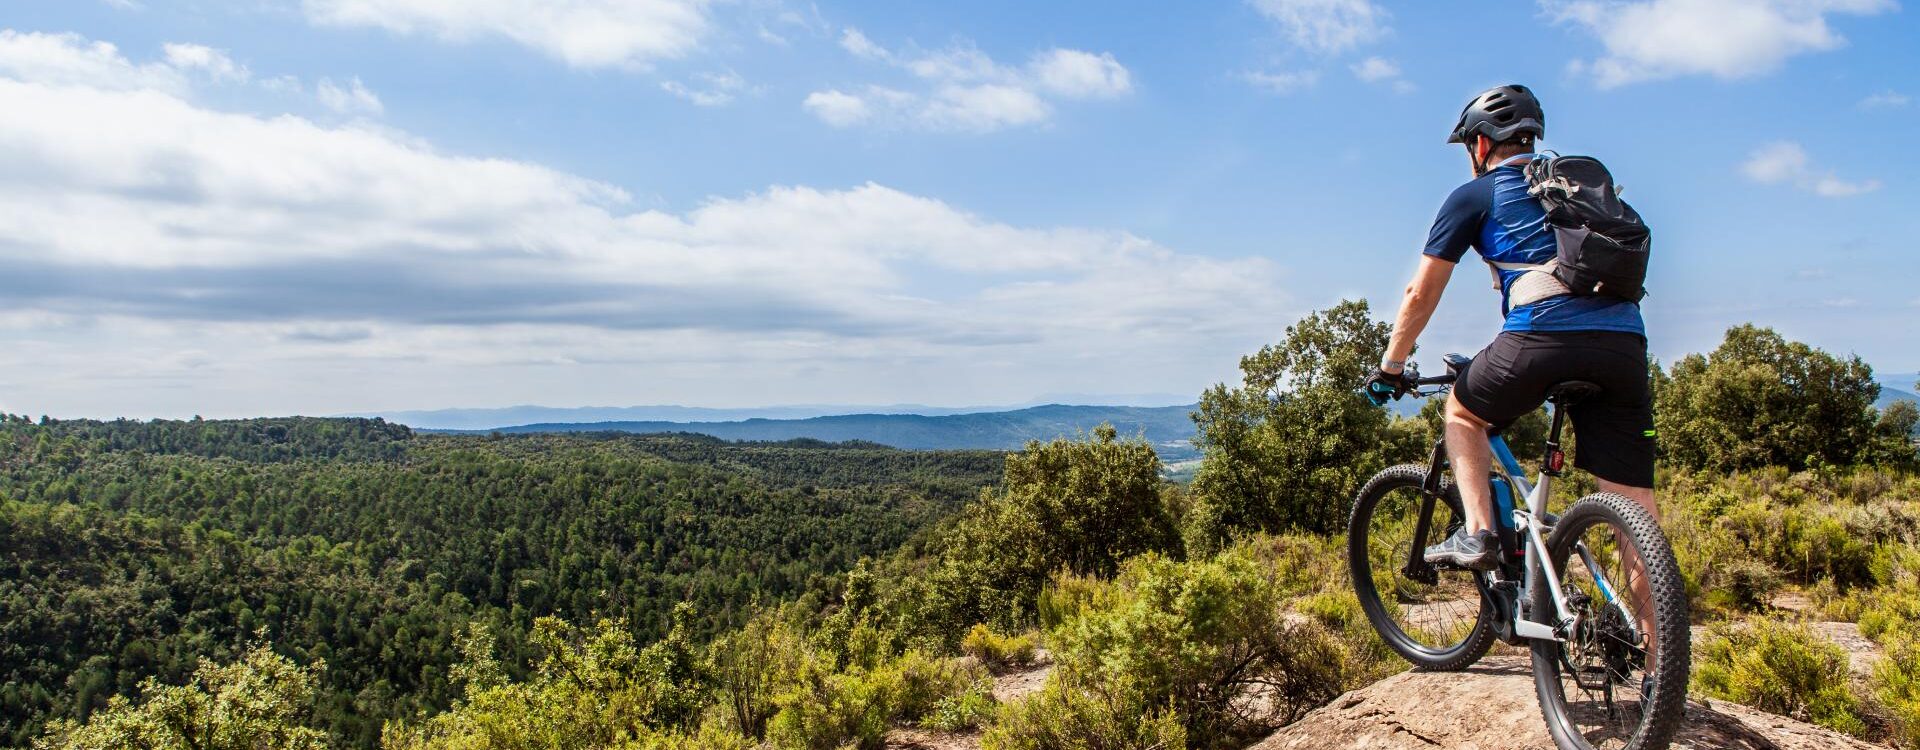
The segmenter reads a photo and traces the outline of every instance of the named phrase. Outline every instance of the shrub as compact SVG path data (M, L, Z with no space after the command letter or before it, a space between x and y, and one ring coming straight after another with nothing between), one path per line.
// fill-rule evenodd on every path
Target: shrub
M535 621L534 638L543 655L530 681L506 683L491 660L492 643L483 630L474 630L460 642L467 661L459 671L466 683L464 699L452 709L421 722L389 724L383 736L384 746L403 750L610 747L622 742L657 742L671 748L706 703L706 689L684 640L683 617L676 617L675 635L642 650L627 630L605 619L590 629L574 626L558 618L544 617Z
M1024 701L1006 707L998 723L985 734L982 741L983 750L1060 750L1067 748L1090 750L1187 750L1188 734L1180 715L1172 710L1155 708L1140 711L1133 705L1112 703L1069 687L1065 681L1050 681L1045 689Z
M1848 657L1844 650L1828 642L1803 625L1766 618L1757 618L1738 623L1724 623L1713 626L1698 650L1693 688L1714 698L1725 699L1853 734L1865 732L1857 701L1848 688Z
M1149 554L1129 561L1115 580L1081 598L1077 613L1048 634L1057 666L1046 689L1027 706L1008 712L996 732L1002 747L1114 746L1116 736L1144 743L1171 741L1160 729L1151 729L1149 737L1114 733L1116 721L1130 732L1141 717L1181 725L1183 741L1206 747L1224 746L1263 734L1338 695L1347 661L1340 642L1320 624L1283 620L1279 592L1271 573L1243 546L1207 560L1178 562ZM1241 700L1257 691L1262 701Z
M733 730L754 737L763 735L767 723L778 709L775 701L809 657L806 636L773 611L756 612L740 629L722 635L708 646L704 668L712 681L720 718Z
M1870 638L1882 641L1891 634L1909 630L1916 624L1920 624L1920 547L1886 545L1876 555L1873 565L1875 578L1884 582L1881 586L1859 596L1857 621L1863 634Z
M1885 656L1876 664L1871 682L1873 699L1889 714L1897 738L1902 745L1909 748L1920 748L1920 640L1911 634L1904 634L1889 643Z
M1110 576L1124 558L1146 551L1176 552L1180 544L1168 504L1170 492L1159 474L1161 465L1151 445L1143 440L1120 440L1112 425L1102 425L1085 441L1030 442L1024 450L1007 458L1004 490L984 490L979 500L969 505L945 535L937 563L928 574L933 626L953 637L973 623L986 622L1011 628L1032 624L1038 595L1051 575L1061 568L1082 575Z
M829 671L819 659L804 664L793 689L776 700L779 710L767 724L766 740L775 747L796 750L832 750L849 743L864 750L880 748L887 727L897 722L917 722L934 711L942 700L965 692L986 676L975 667L970 669L951 659L938 659L912 650L871 670L857 668L843 672Z
M1704 592L1704 604L1710 608L1743 612L1758 612L1763 610L1782 583L1780 574L1765 562L1748 557L1737 557L1723 562L1714 569L1713 585Z
M36 750L105 750L123 748L154 748L158 750L251 750L262 747L321 750L327 747L323 733L305 725L318 677L325 666L300 667L262 645L248 652L241 661L226 665L204 665L195 671L191 685L169 687L148 679L138 705L116 695L83 725L66 720L53 722L46 736L33 742Z
M999 704L992 691L993 684L991 680L978 680L963 692L945 697L936 702L931 711L921 718L919 724L924 728L949 732L955 732L974 729L988 722L997 712Z
M1037 607L1039 624L1043 630L1051 630L1095 607L1100 598L1110 593L1111 587L1108 582L1097 577L1076 575L1062 570L1054 576L1038 597Z
M1033 662L1037 646L1037 637L1031 633L1014 636L1002 636L984 624L976 624L961 641L962 652L977 659L991 667L999 668L1014 665L1027 665Z

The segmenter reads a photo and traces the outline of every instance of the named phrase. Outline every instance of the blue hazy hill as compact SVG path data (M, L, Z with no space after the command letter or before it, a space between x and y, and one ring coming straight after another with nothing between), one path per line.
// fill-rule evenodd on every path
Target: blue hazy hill
M1152 407L1049 404L1013 410L951 414L845 414L786 419L759 418L725 421L676 421L662 420L535 423L497 428L502 433L611 432L653 433L688 432L737 441L780 441L807 438L832 442L860 440L907 449L1020 449L1028 441L1077 436L1103 423L1112 423L1122 436L1144 436L1167 461L1193 457L1193 405Z

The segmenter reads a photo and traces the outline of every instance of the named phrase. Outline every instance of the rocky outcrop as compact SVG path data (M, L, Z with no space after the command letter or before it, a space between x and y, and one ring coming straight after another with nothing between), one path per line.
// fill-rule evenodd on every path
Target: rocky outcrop
M1526 657L1511 654L1491 656L1470 670L1454 673L1404 673L1348 693L1253 746L1253 750L1318 750L1346 748L1369 750L1447 748L1470 750L1550 750L1554 746L1546 734ZM1795 720L1720 701L1696 699L1688 703L1687 716L1672 747L1689 750L1877 750L1877 746Z

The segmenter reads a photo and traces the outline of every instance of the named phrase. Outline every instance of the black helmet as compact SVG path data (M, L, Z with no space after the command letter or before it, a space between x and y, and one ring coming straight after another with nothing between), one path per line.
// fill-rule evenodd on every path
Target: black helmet
M1448 143L1464 143L1475 134L1482 134L1494 141L1505 141L1520 133L1529 132L1538 137L1544 137L1544 112L1539 102L1528 88L1517 84L1511 84L1490 89L1474 97L1463 110L1456 126L1448 139Z

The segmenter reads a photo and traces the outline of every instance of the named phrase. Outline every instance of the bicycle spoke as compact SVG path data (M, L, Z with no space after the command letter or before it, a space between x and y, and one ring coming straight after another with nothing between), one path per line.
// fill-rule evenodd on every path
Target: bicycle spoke
M1376 588L1380 592L1394 625L1413 642L1428 650L1443 651L1465 642L1479 620L1480 594L1469 573L1462 571L1441 571L1434 585L1409 579L1402 570L1410 555L1444 537L1456 522L1444 505L1436 508L1436 517L1427 539L1412 539L1423 495L1416 489L1407 488L1383 497L1373 514L1368 533L1369 562Z
M1568 642L1559 646L1559 685L1569 725L1594 748L1625 748L1643 723L1642 689L1647 653L1636 630L1642 629L1636 619L1647 609L1643 594L1637 604L1635 592L1645 592L1644 579L1631 561L1638 560L1630 542L1617 536L1611 525L1596 524L1580 533L1589 555L1572 554L1561 569L1563 587L1579 623Z

